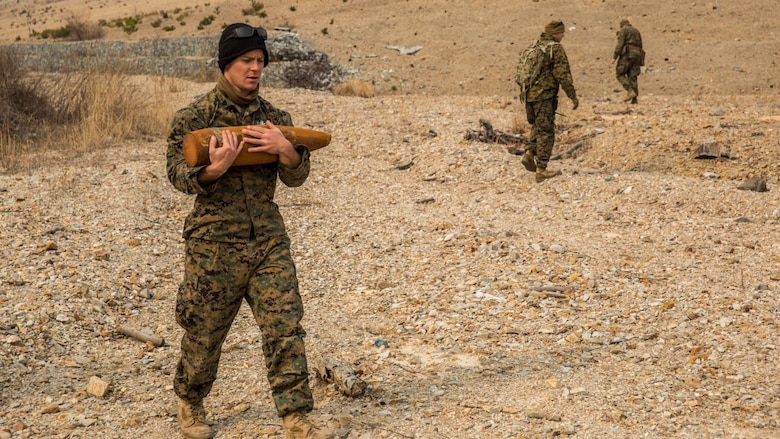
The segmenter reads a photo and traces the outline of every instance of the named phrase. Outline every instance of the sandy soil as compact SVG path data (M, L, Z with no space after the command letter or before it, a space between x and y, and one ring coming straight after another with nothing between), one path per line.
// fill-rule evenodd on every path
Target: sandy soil
M291 112L296 124L333 133L332 144L314 153L313 174L303 188L279 190L278 202L288 222L300 275L312 365L331 357L354 367L373 389L361 398L346 397L328 383L316 382L317 418L346 438L774 438L780 435L780 363L777 356L780 277L778 162L780 155L780 101L777 94L778 41L771 1L650 2L551 1L523 2L402 1L385 6L373 1L307 0L266 5L268 17L257 24L292 27L312 43L376 83L384 93L370 100L303 90L263 89L266 98ZM171 315L182 262L181 224L193 201L172 189L164 173L164 141L124 145L120 163L114 150L98 151L82 161L0 178L0 384L0 438L177 438L170 382L181 334ZM510 79L516 54L550 17L560 17L571 26L565 42L581 97L582 107L573 113L564 101L556 152L582 145L552 165L564 173L539 185L504 145L463 139L485 119L504 132L523 123ZM270 403L256 327L244 308L227 341L219 378L207 406L220 438L279 438L282 431ZM193 9L181 34L196 34L197 13L220 10L215 25L240 20L243 5L217 1L194 6L182 1L120 3L106 0L2 3L0 35L9 43L28 28L25 9L38 30L56 27L71 12L98 20L176 8ZM609 62L616 23L625 14L644 32L649 54L639 106L623 105ZM147 345L116 332L122 324L165 338L165 347ZM168 99L182 105L212 85L181 82ZM713 159L694 159L701 145L718 146L725 154ZM86 391L92 376L111 384L102 398ZM738 190L751 177L765 178L768 192ZM424 46L415 56L402 55L386 46ZM159 31L144 26L131 38L152 38Z

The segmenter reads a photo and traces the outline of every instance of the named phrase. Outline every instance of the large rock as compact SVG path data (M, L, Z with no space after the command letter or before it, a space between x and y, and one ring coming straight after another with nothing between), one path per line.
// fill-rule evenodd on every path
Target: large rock
M119 69L125 73L170 76L201 79L209 79L217 74L217 50L218 36L162 38L132 42L120 41L87 41L14 44L0 47L14 57L21 69L43 72L67 72L109 69ZM268 45L272 61L264 71L263 82L265 86L285 88L294 87L321 90L328 89L341 82L350 72L330 62L328 55L313 48L296 33L287 31L276 31L269 34Z

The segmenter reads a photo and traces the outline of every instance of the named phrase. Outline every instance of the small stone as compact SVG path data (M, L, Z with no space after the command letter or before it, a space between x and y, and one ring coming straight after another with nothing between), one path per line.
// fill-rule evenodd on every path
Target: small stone
M13 335L8 335L4 340L6 344L18 346L22 345L22 340L19 336L15 335L11 334Z
M585 388L581 387L579 387L571 389L571 393L572 395L576 395L586 393L586 392Z
M758 177L754 177L745 181L738 186L738 190L745 190L757 192L767 192L768 190L766 180L762 178Z
M49 414L58 413L60 409L59 410L59 405L55 403L51 403L53 404L49 404L42 409L40 413L43 414Z
M558 422L562 419L560 415L552 414L544 412L536 411L531 411L527 413L527 417L534 419L542 419L551 421Z
M105 396L108 391L109 385L110 387L110 382L102 380L102 379L96 376L91 376L86 387L86 392L91 395L101 398Z

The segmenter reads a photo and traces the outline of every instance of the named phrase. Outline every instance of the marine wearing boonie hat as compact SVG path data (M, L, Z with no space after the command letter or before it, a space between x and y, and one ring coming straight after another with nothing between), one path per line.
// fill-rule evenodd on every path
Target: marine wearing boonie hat
M269 53L266 46L267 32L261 27L256 28L244 23L235 23L226 27L223 31L219 41L218 50L218 66L223 73L227 65L236 58L249 51L258 49L264 51L264 66L267 66L269 62Z

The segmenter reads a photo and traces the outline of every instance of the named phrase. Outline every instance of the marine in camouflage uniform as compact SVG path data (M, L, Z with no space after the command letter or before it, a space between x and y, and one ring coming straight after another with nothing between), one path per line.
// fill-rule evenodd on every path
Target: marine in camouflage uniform
M528 122L532 127L529 142L526 146L526 152L522 160L523 165L530 171L536 171L536 181L540 182L560 174L560 172L547 171L548 164L553 150L555 139L555 119L558 102L558 91L562 88L573 104L573 109L577 108L579 103L574 86L568 58L563 47L560 42L563 38L565 30L564 23L558 19L547 24L536 44L544 47L549 45L550 51L545 51L550 54L549 66L543 69L537 81L530 87L526 100L526 113Z
M278 415L284 418L287 430L289 415L310 412L314 405L310 387L304 341L305 332L300 323L304 312L288 235L274 195L278 179L287 186L295 187L303 184L310 173L309 150L303 145L292 146L277 129L262 131L280 141L298 163L293 167L286 166L281 159L276 163L231 167L234 155L215 178L203 178L216 167L214 152L229 147L240 150L243 143L223 132L223 146L210 152L212 164L190 168L185 162L183 155L183 139L188 132L205 128L266 124L292 126L292 117L258 95L256 84L268 59L264 29L237 23L226 28L220 41L220 67L223 71L215 87L175 114L167 144L167 176L178 191L196 195L193 208L185 220L183 232L186 248L184 277L177 296L175 312L177 322L185 331L181 341L181 353L174 379L174 392L180 399L180 424L186 438L210 438L214 433L206 423L202 401L209 393L216 378L223 343L243 301L247 303L262 333L262 346L267 374ZM233 84L248 79L250 84L245 91ZM239 75L232 69L234 59L238 65ZM257 139L250 147L262 145Z
M638 77L641 72L641 66L644 65L644 53L641 34L626 18L620 21L620 29L617 33L617 42L614 50L612 62L617 62L616 67L616 77L626 91L626 96L624 100L636 104L639 93L638 86Z

